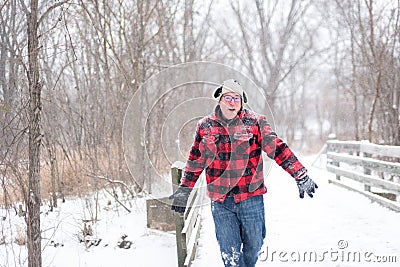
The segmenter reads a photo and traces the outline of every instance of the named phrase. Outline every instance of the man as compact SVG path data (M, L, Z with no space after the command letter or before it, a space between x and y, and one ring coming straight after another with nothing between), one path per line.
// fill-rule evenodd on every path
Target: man
M265 235L265 220L263 195L267 191L264 184L262 150L295 179L299 190L300 199L304 197L305 191L311 198L317 186L307 175L307 171L290 149L272 130L265 116L257 114L242 107L247 101L246 93L238 81L231 79L226 81L214 91L213 96L218 102L214 113L198 121L195 137L180 185L176 191L171 197L173 200L172 209L183 214L185 210L188 198L193 187L204 169L206 169L207 193L211 200L211 208L215 226L216 235L220 248L221 256L225 266L232 266L251 267L255 266Z

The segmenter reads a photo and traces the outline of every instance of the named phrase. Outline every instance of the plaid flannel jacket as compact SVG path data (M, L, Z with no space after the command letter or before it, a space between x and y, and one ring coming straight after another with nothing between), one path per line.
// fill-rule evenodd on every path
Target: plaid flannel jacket
M276 134L271 128L265 116L257 114L246 109L242 109L235 118L229 121L223 120L219 104L214 113L198 121L194 140L181 182L183 186L193 187L204 169L206 170L207 194L213 201L223 202L229 191L234 191L234 201L237 203L250 197L266 193L266 188L264 184L262 150L295 179L302 177L307 171L287 145Z

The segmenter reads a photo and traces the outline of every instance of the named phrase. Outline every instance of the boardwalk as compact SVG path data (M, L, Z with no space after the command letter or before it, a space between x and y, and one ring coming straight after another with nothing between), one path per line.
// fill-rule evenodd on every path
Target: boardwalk
M311 177L316 181L319 186L317 193L313 199L306 198L302 200L298 198L296 185L285 172L274 164L272 169L266 181L268 192L265 196L266 219L267 237L257 267L266 266L316 266L320 267L337 266L345 267L356 266L367 266L394 267L400 266L400 214L383 207L360 195L327 183L326 178L334 176L330 173L317 168L309 168ZM214 234L214 228L209 205L203 208L203 221L197 257L194 262L194 267L218 267L223 265L219 257L219 249Z

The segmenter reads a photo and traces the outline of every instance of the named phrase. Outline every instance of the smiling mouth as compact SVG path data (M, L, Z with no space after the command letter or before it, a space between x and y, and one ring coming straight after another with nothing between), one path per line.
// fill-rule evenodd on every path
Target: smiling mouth
M235 111L235 108L229 108L229 111Z

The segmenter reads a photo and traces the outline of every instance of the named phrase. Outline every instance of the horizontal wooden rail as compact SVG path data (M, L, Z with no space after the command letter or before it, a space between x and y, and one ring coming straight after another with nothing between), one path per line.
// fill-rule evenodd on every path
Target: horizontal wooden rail
M395 211L400 212L400 205L397 203L386 198L367 191L360 190L348 185L347 185L339 180L330 180L329 182L336 185L347 189L348 190L356 192L361 194L378 203L383 206Z
M399 200L400 192L400 183L383 179L384 175L400 178L400 146L389 146L372 144L365 142L355 142L331 140L327 142L327 170L336 174L336 180L329 179L329 182L343 187L350 190L360 193L381 204L393 210L400 212L400 203L395 200ZM340 177L344 177L357 182L365 188L363 190L345 183ZM378 188L385 192L371 192L371 187ZM380 195L390 195L395 197L393 201Z
M328 151L337 152L351 152L349 153L356 152L365 153L379 155L377 156L382 156L400 158L400 146L378 145L363 141L346 141L330 140L327 141Z
M194 260L195 255L197 247L197 241L199 237L200 231L201 220L200 211L202 192L201 193L202 188L194 188L192 200L188 206L188 208L185 213L185 221L184 226L182 230L182 234L186 240L186 244L187 248L185 261L184 262L184 266L190 266L192 261Z
M335 162L341 162L360 166L378 171L395 174L400 174L400 163L388 162L386 161L363 157L343 154L334 152L328 152L327 154L327 158L332 160Z
M382 179L377 177L365 174L360 174L359 172L355 171L345 170L339 167L328 164L327 166L327 170L336 174L340 176L343 176L359 182L367 184L373 186L391 191L398 193L400 193L400 184Z

